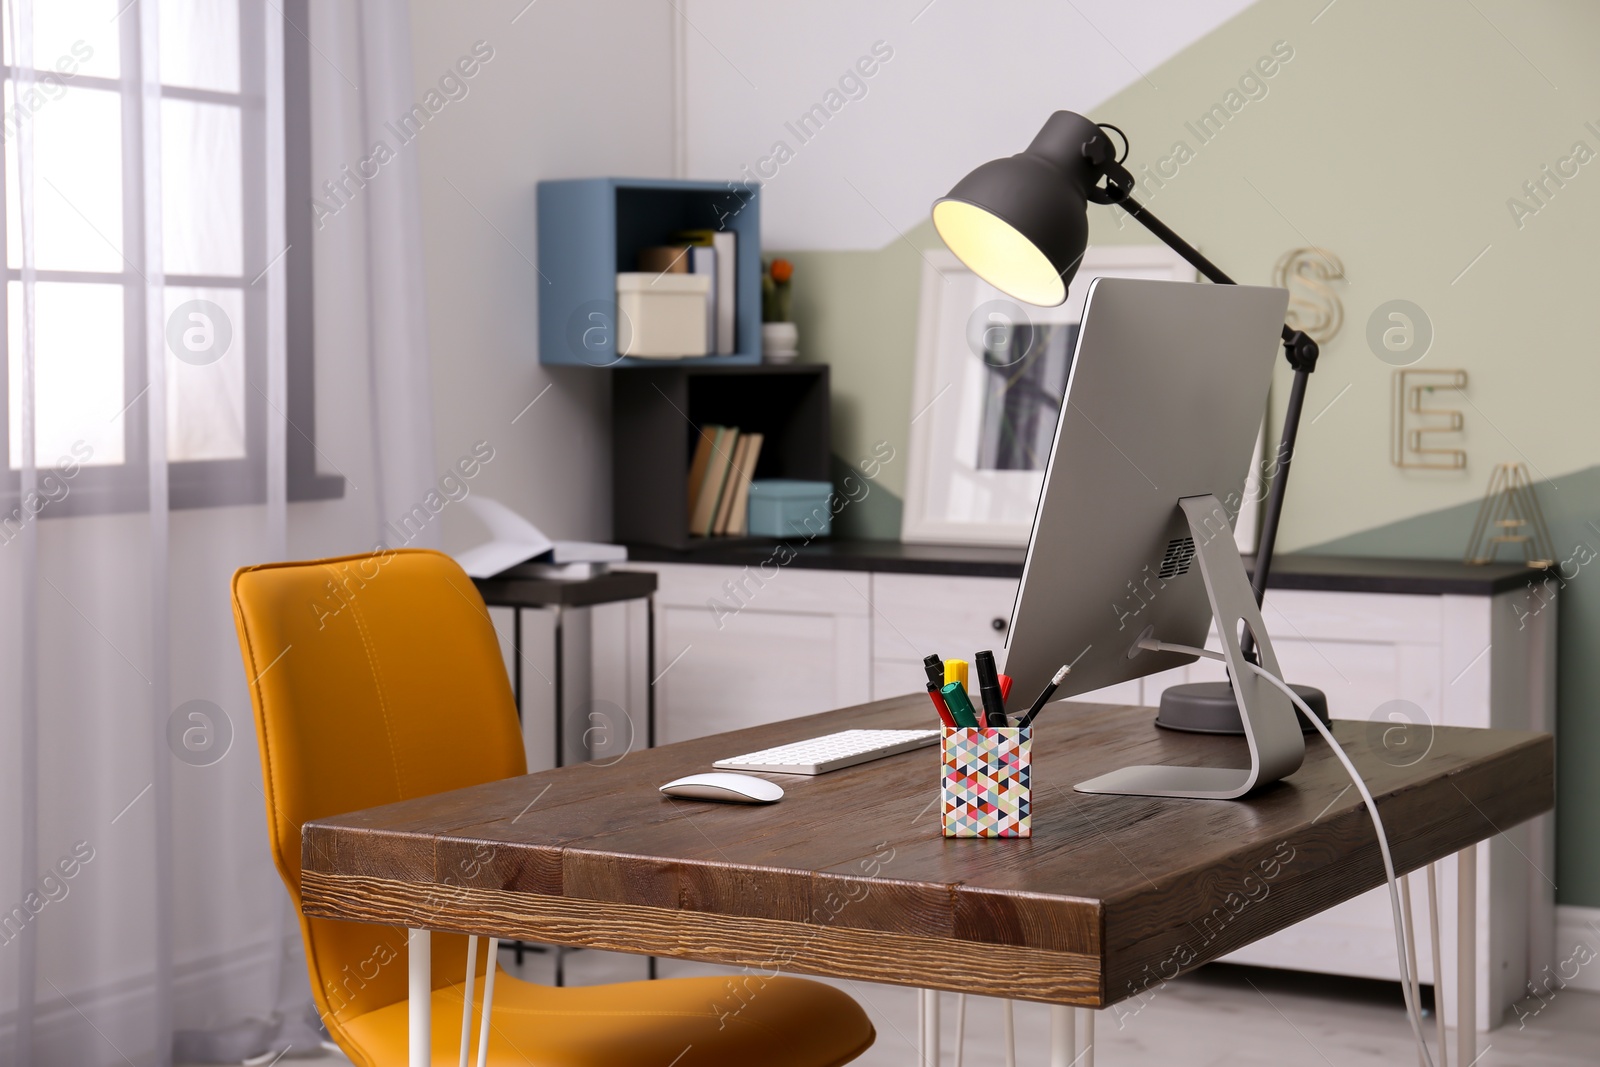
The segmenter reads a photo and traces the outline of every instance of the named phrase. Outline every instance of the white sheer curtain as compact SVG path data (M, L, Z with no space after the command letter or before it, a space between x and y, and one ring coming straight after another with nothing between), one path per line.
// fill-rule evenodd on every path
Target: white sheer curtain
M409 4L383 0L316 0L310 4L306 29L314 54L312 66L314 186L317 208L318 276L339 280L339 307L319 308L319 352L335 348L360 353L364 365L346 367L353 385L359 373L365 382L366 417L351 420L367 430L372 482L360 485L375 521L362 548L393 541L384 524L405 513L428 493L439 475L434 454L430 366L428 357L420 183L415 142L401 143L391 128L403 116L409 116L418 99L411 47ZM353 390L319 399L319 409L337 420L357 415L361 408ZM438 547L438 522L429 522L412 547Z
M256 743L228 602L228 577L241 564L372 548L386 519L405 510L431 482L433 462L415 157L400 156L316 234L316 424L288 425L285 207L306 206L316 189L285 189L285 49L308 38L313 186L363 155L381 121L412 104L407 4L350 0L0 0L5 76L6 391L0 472L0 1066L170 1064L174 1046L221 1059L307 1048L316 1038L296 929L268 855ZM313 439L319 470L345 477L343 498L288 506L287 439Z

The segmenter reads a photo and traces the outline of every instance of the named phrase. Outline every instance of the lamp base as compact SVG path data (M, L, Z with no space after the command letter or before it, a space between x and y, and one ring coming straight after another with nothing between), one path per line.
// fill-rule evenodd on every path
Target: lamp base
M1156 722L1159 727L1184 732L1243 736L1245 731L1232 685L1228 682L1202 682L1173 686L1163 692ZM1313 687L1292 684L1291 688L1317 715L1325 724L1329 722L1326 696L1322 691ZM1311 734L1316 729L1296 713L1302 722L1302 733Z

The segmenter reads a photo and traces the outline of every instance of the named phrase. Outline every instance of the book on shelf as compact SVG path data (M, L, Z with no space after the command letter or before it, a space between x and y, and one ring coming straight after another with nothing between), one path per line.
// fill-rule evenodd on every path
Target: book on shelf
M711 431L713 435L709 455L690 514L690 534L710 537L714 528L718 508L731 465L732 455L736 445L739 431L734 427L708 426L702 432Z
M719 288L716 249L709 246L690 246L688 250L688 268L691 273L707 275L711 281L706 300L706 335L708 352L716 351L716 345L719 302Z
M712 536L725 534L728 516L731 507L737 473L746 444L745 438L742 436L737 439L733 448L729 454L729 469L720 492L711 527L706 533Z
M759 432L741 435L742 453L737 463L736 480L727 526L724 532L729 535L742 536L748 532L748 501L751 484L764 438Z
M715 350L718 355L732 355L736 348L735 326L736 236L733 232L718 231L714 236L713 241L718 267L715 282L717 288Z
M709 229L692 229L673 234L673 240L686 242L692 246L707 247L713 249L715 262L712 281L714 329L708 336L708 347L715 355L732 355L736 348L736 321L737 238L733 232Z
M686 513L690 518L689 528L693 530L693 518L715 442L717 426L703 426L699 430L689 472L687 487L687 506Z
M730 469L725 481L712 531L713 535L725 535L730 532L729 525L735 499L745 466L750 443L750 435L741 433L731 454Z
M739 536L748 532L747 512L750 487L764 439L760 433L745 433L734 427L708 425L701 428L688 477L689 505L689 533L694 536Z

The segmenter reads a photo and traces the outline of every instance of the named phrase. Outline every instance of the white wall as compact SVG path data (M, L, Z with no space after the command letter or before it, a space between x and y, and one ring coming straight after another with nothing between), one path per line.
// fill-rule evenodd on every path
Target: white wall
M679 0L690 24L685 34L688 177L723 180L757 168L781 140L794 154L788 162L764 167L763 242L768 248L787 249L878 249L925 218L930 204L977 161L1020 151L1054 109L1088 111L1248 5L1244 0L1166 0L1133 4L1111 0L1040 0L982 5L962 0L903 0L870 4L841 0L780 5L723 0ZM849 98L825 96L879 40L893 53ZM804 141L786 126L820 101L838 107L818 133Z
M448 107L419 137L437 456L441 472L481 439L491 442L497 453L473 488L500 499L555 536L601 538L610 533L609 378L586 368L547 370L537 363L538 276L536 272L535 185L540 179L604 175L669 176L671 168L671 5L621 0L524 4L494 0L413 0L411 7L418 97L481 39L494 55L471 81L469 94ZM444 547L463 548L484 536L475 519L458 509L445 509ZM534 407L517 417L548 386Z

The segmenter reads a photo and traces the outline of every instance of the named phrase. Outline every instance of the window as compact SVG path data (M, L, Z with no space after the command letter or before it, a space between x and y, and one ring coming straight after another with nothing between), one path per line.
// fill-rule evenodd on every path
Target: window
M289 486L291 499L338 496L343 480L316 475L312 447L310 234L308 41L292 24L305 25L305 0L279 8L264 0L159 0L159 161L145 159L140 7L129 0L3 0L6 295L3 307L8 366L4 426L10 511L15 508L22 457L24 314L22 203L26 177L32 190L35 464L42 476L53 466L74 469L70 490L43 515L138 509L147 505L150 416L147 363L152 313L165 344L165 436L171 507L255 503L265 496L267 269L279 258L286 259L289 326ZM284 18L285 187L303 191L287 197L287 247L269 247L267 235L267 92L265 30L267 18ZM148 222L143 174L151 161L159 167L159 228ZM146 278L147 251L158 246L161 275ZM31 48L15 46L31 13ZM160 285L160 301L146 301L151 282Z

